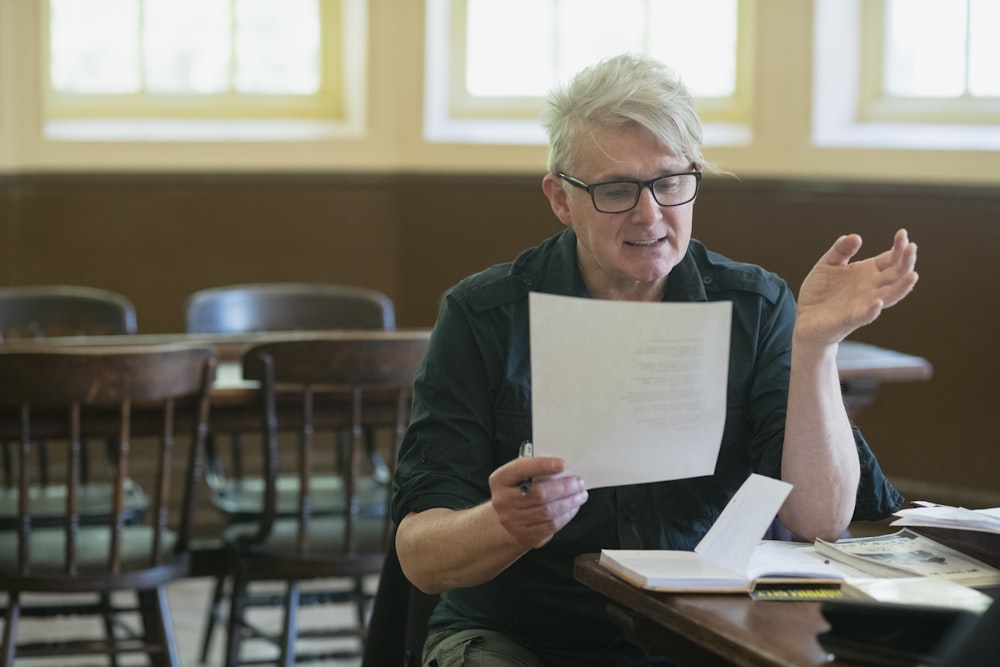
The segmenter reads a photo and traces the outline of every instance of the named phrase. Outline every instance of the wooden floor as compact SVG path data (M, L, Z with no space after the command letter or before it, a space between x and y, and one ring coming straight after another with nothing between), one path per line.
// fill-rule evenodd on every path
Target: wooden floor
M189 579L170 585L169 590L171 612L183 667L195 667L200 665L199 656L207 607L213 582L208 579ZM102 636L96 620L65 618L55 620L23 619L19 625L19 633L21 641L44 637L54 637L70 633L74 636L87 635ZM306 627L348 623L353 617L352 609L342 605L302 609L299 625ZM62 657L55 659L17 659L14 667L105 667L108 663L99 658L74 659ZM243 648L243 658L277 656L275 648L261 642L245 641ZM253 610L252 620L266 628L279 627L281 619L279 610ZM210 658L205 664L211 667L221 667L225 631L216 631ZM307 663L319 667L359 667L360 658ZM118 661L122 667L128 667L148 664L142 656L129 656ZM329 640L339 642L336 646L349 649L358 645L352 640ZM0 602L5 602L1 593Z

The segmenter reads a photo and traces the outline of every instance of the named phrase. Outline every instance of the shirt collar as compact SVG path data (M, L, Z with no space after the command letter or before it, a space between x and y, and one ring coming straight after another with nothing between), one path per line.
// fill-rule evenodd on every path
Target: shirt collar
M577 255L577 237L574 230L570 227L562 232L556 240L555 251L545 272L545 284L541 287L545 292L580 297L589 297L579 266ZM681 302L708 301L703 278L689 246L684 258L671 271L668 278L663 301Z

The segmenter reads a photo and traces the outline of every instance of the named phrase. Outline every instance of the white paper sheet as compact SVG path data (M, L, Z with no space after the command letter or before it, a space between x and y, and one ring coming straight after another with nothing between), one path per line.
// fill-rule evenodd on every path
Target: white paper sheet
M937 504L924 501L916 501L917 507L898 510L895 514L898 518L889 525L896 526L915 526L938 527L967 530L1000 534L1000 507L992 508L971 510L964 508Z
M717 565L738 572L746 572L755 549L792 489L791 483L752 473L728 503L712 526L693 550Z
M731 313L731 303L662 303L610 301L532 293L529 300L531 351L534 455L559 456L565 459L568 472L580 473L589 488L688 478L714 473L725 421Z

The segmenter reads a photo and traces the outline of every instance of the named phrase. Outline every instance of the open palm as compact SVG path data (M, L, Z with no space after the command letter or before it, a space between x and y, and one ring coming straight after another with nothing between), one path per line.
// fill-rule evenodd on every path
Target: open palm
M915 270L917 245L909 241L906 230L901 229L895 233L892 248L874 257L852 262L862 245L862 238L857 233L840 237L820 259L806 277L799 291L796 327L799 337L822 344L833 344L841 341L857 329L874 321L884 309L897 303L911 291L919 278Z

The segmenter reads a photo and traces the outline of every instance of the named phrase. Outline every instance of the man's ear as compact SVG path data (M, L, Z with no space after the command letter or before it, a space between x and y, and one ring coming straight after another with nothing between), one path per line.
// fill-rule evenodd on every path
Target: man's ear
M568 195L560 178L553 174L549 173L543 178L542 189L549 201L552 209L557 218L566 226L572 226L572 220L567 201Z

